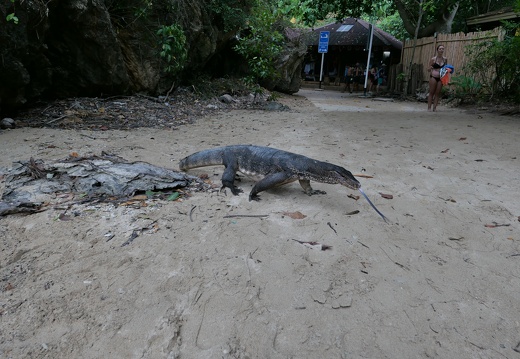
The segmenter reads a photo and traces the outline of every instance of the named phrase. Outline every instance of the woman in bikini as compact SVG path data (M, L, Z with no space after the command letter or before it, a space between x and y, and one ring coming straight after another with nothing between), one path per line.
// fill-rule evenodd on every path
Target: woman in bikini
M430 59L428 70L430 73L429 85L428 104L428 111L432 111L432 101L433 103L433 111L436 111L436 109L441 91L443 85L442 84L440 74L440 70L443 66L447 64L447 58L443 56L444 52L444 45L437 45L437 55Z

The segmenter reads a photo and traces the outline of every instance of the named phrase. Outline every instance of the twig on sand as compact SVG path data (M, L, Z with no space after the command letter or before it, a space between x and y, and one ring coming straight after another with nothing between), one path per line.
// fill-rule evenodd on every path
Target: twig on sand
M337 231L335 229L332 225L331 222L327 222L327 224L335 233L337 236Z
M126 246L132 243L134 239L138 237L139 236L139 232L138 230L134 230L130 236L127 241L126 241L120 246L122 247Z
M411 270L407 267L393 260L384 249L380 246L380 248L390 260L391 261L395 264L401 268L406 270L409 271Z
M190 211L189 216L191 222L193 222L193 220L192 216L193 212L197 206L193 206Z
M47 121L46 124L48 125L58 121L67 117L69 116L67 115L63 115L59 117L52 120Z
M264 218L269 216L267 215L242 215L236 214L238 215L227 215L222 218Z

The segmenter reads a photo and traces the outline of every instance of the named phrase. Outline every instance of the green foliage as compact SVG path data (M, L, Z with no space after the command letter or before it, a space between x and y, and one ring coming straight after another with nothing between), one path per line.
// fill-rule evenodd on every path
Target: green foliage
M18 18L15 14L16 13L11 13L6 16L6 19L9 23L11 20L14 24L18 24L19 23L19 19Z
M247 14L242 10L245 4L247 8L248 2L250 1L246 0L244 5L244 1L236 0L209 0L208 5L208 10L212 13L214 18L225 31L231 31L243 28L247 20Z
M105 0L105 5L115 26L119 28L127 28L133 26L140 20L146 21L149 17L153 17L154 4L152 0L131 0L127 1L117 0Z
M141 6L137 7L134 12L134 15L136 19L140 17L146 16L151 9L153 5L153 4L152 0L142 0Z
M406 79L406 73L402 72L398 74L397 75L396 77L397 81L404 82Z
M248 63L251 75L248 79L249 82L254 83L261 79L272 78L277 78L277 73L275 65L276 61L282 50L283 36L277 28L278 16L269 5L266 1L259 0L255 5L251 11L251 15L248 21L249 25L247 29L241 32L237 44L234 49L245 58Z
M466 55L471 59L463 70L465 74L470 74L478 83L482 84L483 92L487 94L491 97L498 96L506 98L512 98L516 101L520 102L520 83L518 80L520 77L520 37L515 35L516 29L518 25L512 24L504 23L505 35L501 41L496 39L469 46L466 49Z
M348 17L377 16L379 26L399 39L414 37L415 31L421 15L418 37L432 36L436 33L462 31L466 29L466 18L502 8L519 2L519 0L501 0L497 1L483 0L379 0L375 1L371 0L277 0L280 11L289 18L294 17L298 22L302 22L307 26L314 26L320 20L332 16L339 20Z
M364 14L370 14L372 7L372 1L368 0L361 1L357 0L278 0L277 6L283 15L290 17L294 17L298 22L303 22L304 25L309 26L313 26L318 20L322 20L333 14L338 20L348 16L359 17Z
M451 78L451 84L454 88L452 95L456 98L466 101L470 100L471 101L475 100L481 93L483 87L481 83L477 81L472 77L462 75L460 76L455 76Z
M11 20L14 24L18 24L19 23L19 19L14 12L12 13L11 13L6 16L6 20L7 22L11 22ZM10 0L10 2L14 4L15 2L15 0Z
M409 39L410 35L406 32L403 26L403 22L398 13L397 12L393 12L384 17L377 21L376 26L400 40Z
M173 24L169 26L162 25L156 33L159 37L160 55L166 63L165 72L173 74L176 74L182 70L186 64L187 56L186 41L186 37L182 29L179 25Z

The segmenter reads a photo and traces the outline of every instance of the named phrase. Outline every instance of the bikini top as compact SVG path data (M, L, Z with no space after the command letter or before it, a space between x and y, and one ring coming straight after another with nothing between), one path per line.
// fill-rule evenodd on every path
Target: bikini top
M440 66L437 62L433 62L435 63L431 66L435 69L439 69L443 67L444 67L445 63L444 62L444 58L443 60L443 64L441 65Z

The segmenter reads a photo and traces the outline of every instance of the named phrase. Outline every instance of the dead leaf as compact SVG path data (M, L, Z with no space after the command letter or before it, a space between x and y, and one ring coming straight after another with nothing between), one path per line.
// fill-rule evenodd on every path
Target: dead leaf
M287 216L293 219L303 219L307 217L307 216L298 211L294 212L282 212L282 215Z
M318 243L320 242L310 241L302 241L295 239L291 239L301 244L307 245L309 246L318 248L323 251L327 250L332 249L332 246L323 244Z
M358 199L359 201L360 196L355 195L351 194L349 194L348 197L357 201ZM520 222L520 219L519 220Z
M361 211L357 210L355 210L353 211L345 214L348 215L354 215L359 213Z
M464 141L468 138L464 137L461 137L460 136L459 141Z
M444 149L446 150L441 151L441 153L446 153L450 150L448 149Z
M142 200L146 200L148 198L147 195L136 195L132 197L131 200L137 201Z
M80 155L76 152L72 152L71 154L70 152L70 157L78 158L79 156Z
M385 194L380 192L379 193L381 196L382 197L386 199L393 199L393 195L389 194Z

